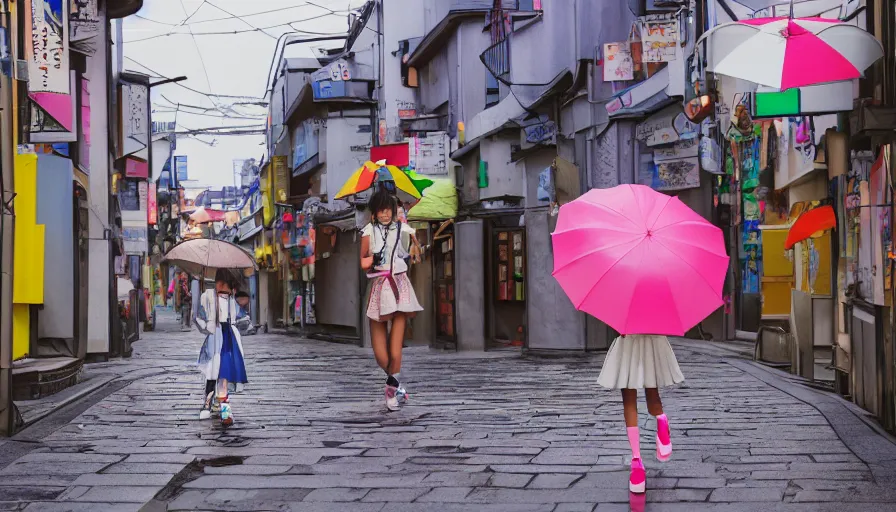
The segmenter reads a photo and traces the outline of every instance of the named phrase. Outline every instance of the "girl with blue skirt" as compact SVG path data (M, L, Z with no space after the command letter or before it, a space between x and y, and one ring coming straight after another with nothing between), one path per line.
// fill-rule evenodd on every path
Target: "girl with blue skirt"
M215 288L205 291L200 297L194 320L198 328L206 337L199 355L198 366L206 378L205 400L200 415L200 420L210 418L215 398L220 406L220 415L223 426L233 425L233 415L228 393L228 383L240 385L248 382L239 330L235 327L235 323L244 312L238 305L234 297L232 284L227 271L219 270L216 275Z

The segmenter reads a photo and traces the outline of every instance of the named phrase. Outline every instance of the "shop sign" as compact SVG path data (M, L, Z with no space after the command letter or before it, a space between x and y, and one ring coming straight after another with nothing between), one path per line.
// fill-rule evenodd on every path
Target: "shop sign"
M148 185L148 193L147 220L149 225L156 225L158 218L157 193L157 188L155 182Z
M529 143L536 144L546 142L552 142L555 140L556 132L556 124L552 121L548 121L525 127L524 130L526 137L526 141Z
M414 137L410 138L410 167L416 170L419 174L428 175L448 175L448 166L447 164L450 146L449 138L447 132L433 132L422 136Z
M148 184L145 180L138 183L138 187L139 211L147 211L148 207Z
M313 96L315 100L345 97L346 95L346 81L328 81L313 82Z
M416 103L409 101L398 101L398 109L397 111L399 119L411 119L417 116L417 107Z
M674 107L663 110L647 119L636 127L636 138L644 142L649 146L654 146L664 144L669 144L677 141L681 138L676 131L674 125L674 121L676 117L681 111L680 107Z
M679 44L679 27L677 19L663 15L640 17L642 49L642 61L648 63L672 62L676 60Z
M129 155L148 148L150 134L148 104L148 86L141 84L122 82L121 87L121 105L120 114L122 142L120 149L122 156Z
M71 87L69 73L69 31L68 0L30 0L30 16L26 17L25 30L29 41L26 45L26 58L28 62L29 93L48 93L69 94Z
M174 157L177 180L179 182L188 180L188 157L184 155Z
M125 177L132 178L147 179L149 169L146 161L131 157L126 159L125 166Z
M73 44L91 39L99 35L102 24L101 18L99 14L98 4L99 0L71 0L71 6L70 23L71 29L69 40Z
M370 160L374 162L385 160L388 165L394 165L400 167L405 167L410 165L410 145L405 141L404 143L388 144L372 147L370 150Z
M122 237L125 253L130 254L142 254L146 252L148 240L147 229L142 227L126 227L128 226L122 228Z
M313 82L331 81L335 82L342 81L348 81L352 79L350 68L348 62L343 59L340 59L319 70L314 72L311 77Z

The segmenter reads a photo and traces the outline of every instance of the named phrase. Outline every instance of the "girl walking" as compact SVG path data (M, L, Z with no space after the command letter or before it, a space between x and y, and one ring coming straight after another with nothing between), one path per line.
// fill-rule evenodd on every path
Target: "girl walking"
M665 462L671 457L672 449L668 419L664 412L659 392L659 388L678 384L684 380L674 353L666 336L636 334L617 337L614 341L609 350L598 378L598 384L605 388L621 390L627 434L632 453L629 487L632 493L645 493L646 483L645 468L641 458L637 403L637 390L643 389L646 396L648 413L656 418L657 423L655 440L657 461Z
M206 290L200 297L195 320L197 327L206 337L199 356L198 364L206 379L205 398L200 414L200 421L211 417L212 408L216 399L220 407L220 418L224 426L231 426L234 420L228 393L228 383L232 383L238 387L248 381L243 355L240 334L234 324L240 315L240 309L233 295L233 284L227 271L221 269L216 273L214 289Z
M403 341L407 320L422 310L407 274L408 268L406 261L414 253L419 254L419 246L412 228L398 220L398 200L381 188L374 193L369 202L371 221L362 229L361 246L361 266L367 273L369 280L366 314L370 321L371 341L377 363L386 372L385 395L386 407L391 411L397 411L401 403L406 402L408 395L400 380Z

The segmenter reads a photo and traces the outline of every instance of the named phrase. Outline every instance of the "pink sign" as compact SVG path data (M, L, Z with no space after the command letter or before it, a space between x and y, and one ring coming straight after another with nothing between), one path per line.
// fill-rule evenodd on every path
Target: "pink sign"
M148 178L148 164L146 161L131 157L126 159L125 170L125 176L129 178Z
M157 206L157 200L156 193L157 191L155 183L150 183L148 187L148 216L147 220L149 225L156 225L158 217Z

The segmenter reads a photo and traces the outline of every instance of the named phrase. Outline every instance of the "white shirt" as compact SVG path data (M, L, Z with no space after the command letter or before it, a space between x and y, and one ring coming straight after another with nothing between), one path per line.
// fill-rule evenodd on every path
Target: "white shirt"
M390 271L389 258L392 254L398 237L397 228L398 224L393 222L388 227L377 223L369 223L362 229L362 237L370 237L370 254L375 255L382 250L384 255L384 264L373 267L374 271ZM394 250L394 256L391 268L393 275L404 273L409 270L403 258L409 257L410 243L410 236L415 234L415 230L406 223L401 223L401 243Z

